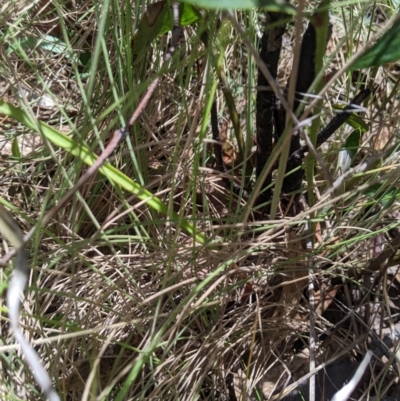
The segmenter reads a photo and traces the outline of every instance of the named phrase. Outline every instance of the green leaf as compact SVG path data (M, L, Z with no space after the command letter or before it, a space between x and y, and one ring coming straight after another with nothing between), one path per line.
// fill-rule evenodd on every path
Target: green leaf
M202 18L202 15L197 8L190 4L186 3L187 4L183 4L180 8L180 24L181 26L185 26L190 25L198 21Z
M352 128L361 130L363 133L368 131L369 128L367 123L357 114L356 113L352 113L348 120L347 119L346 124L350 125Z
M350 66L350 70L354 70L358 69L367 68L375 66L379 66L386 63L393 62L400 59L400 19L398 18L392 26L372 47L367 50Z
M13 140L12 145L12 155L16 158L21 158L21 153L20 151L18 141L16 136Z
M269 11L275 11L284 12L290 14L295 14L295 8L283 0L217 0L182 0L182 2L187 2L195 5L200 7L214 9L242 9L263 8Z
M143 55L145 55L148 50L150 45L153 40L169 31L173 28L173 17L171 8L166 0L162 0L148 5L139 23L138 29L132 39L133 47L133 54L135 58L135 64L141 61ZM201 19L202 17L201 13L193 6L189 4L185 4L180 9L180 22L181 26L186 26L194 23Z
M139 23L137 32L135 34L132 39L133 47L133 54L135 58L135 64L141 61L143 55L147 52L152 41L162 32L171 28L171 17L172 19L171 11L166 1L164 0L148 5Z

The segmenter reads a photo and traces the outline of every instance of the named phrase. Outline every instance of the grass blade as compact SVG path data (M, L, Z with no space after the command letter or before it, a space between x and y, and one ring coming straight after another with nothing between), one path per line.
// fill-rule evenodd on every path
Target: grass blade
M154 210L166 216L171 220L175 222L183 229L191 235L197 243L204 245L208 243L208 238L189 222L187 220L179 218L178 214L169 210L167 206L157 197L108 163L107 163L98 170L111 181L136 196ZM90 166L96 161L97 157L89 149L70 138L54 128L41 121L34 121L30 115L24 111L10 104L0 100L0 113L13 118L18 121L26 127L35 131L39 130L46 138L55 145L60 147L69 153L80 158L85 163Z

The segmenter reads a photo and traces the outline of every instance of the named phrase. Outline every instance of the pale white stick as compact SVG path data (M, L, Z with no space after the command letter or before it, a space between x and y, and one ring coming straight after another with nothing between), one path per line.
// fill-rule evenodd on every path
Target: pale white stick
M44 368L37 353L36 352L21 332L19 326L19 318L20 300L23 293L28 276L28 271L24 248L23 236L22 232L11 216L4 208L0 206L0 227L3 234L12 244L17 251L15 267L13 273L9 286L7 294L7 302L8 312L15 339L20 344L23 355L36 381L41 387L49 401L58 401L61 400L53 387L52 382L48 373Z
M350 382L337 392L336 392L331 401L347 401L351 394L355 389L357 385L361 379L365 371L368 366L373 354L370 349L366 354L362 362L356 371Z

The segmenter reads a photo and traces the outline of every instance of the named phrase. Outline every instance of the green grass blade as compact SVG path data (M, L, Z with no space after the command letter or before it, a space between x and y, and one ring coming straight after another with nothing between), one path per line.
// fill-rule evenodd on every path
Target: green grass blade
M13 118L22 124L26 127L35 131L39 130L50 142L71 154L78 157L85 163L90 166L96 161L97 156L88 149L54 128L41 121L36 121L26 112L0 99L0 113ZM194 240L200 244L204 245L209 242L206 236L200 232L188 221L180 218L175 212L169 211L167 206L158 198L149 191L143 188L137 183L108 163L107 163L98 170L111 181L136 196L154 210L166 216L179 225L183 229L193 236Z

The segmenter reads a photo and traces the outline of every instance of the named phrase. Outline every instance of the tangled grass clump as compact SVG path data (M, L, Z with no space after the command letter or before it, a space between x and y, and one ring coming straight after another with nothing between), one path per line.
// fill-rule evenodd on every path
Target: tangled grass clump
M298 393L286 394L296 387L308 396L308 373L318 368L316 399L330 398L344 380L333 372L340 367L349 377L367 349L374 349L376 366L355 391L379 397L395 392L396 369L386 348L387 363L380 359L382 342L390 348L396 338L390 328L397 327L398 257L399 240L398 225L398 69L397 62L353 71L348 60L371 40L372 31L397 18L391 1L330 6L332 29L330 39L327 10L299 2L296 17L256 10L231 13L179 7L186 20L178 47L163 24L172 15L166 1L129 4L108 0L100 4L88 1L3 4L0 20L0 88L2 189L0 199L29 239L25 244L30 272L22 306L21 329L34 346L62 399L208 400L263 399L280 396L298 400ZM0 399L44 399L13 340L7 316L2 315L0 357L5 373L0 386ZM3 237L3 296L12 273L9 262L13 252ZM105 152L123 126L130 132L108 156ZM325 363L334 387L323 389ZM163 62L172 44L176 49L170 60ZM86 165L95 164L94 174L88 177ZM130 115L139 110L141 115L130 124ZM103 154L109 162L96 167Z

